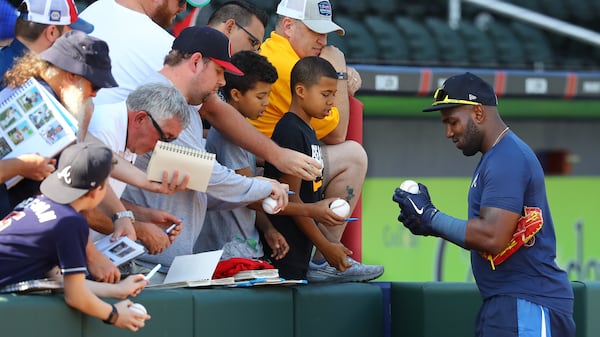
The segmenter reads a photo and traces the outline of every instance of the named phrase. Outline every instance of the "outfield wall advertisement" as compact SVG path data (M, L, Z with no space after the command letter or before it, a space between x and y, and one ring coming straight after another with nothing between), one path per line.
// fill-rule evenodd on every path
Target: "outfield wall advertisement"
M405 178L370 178L366 180L363 191L362 218L363 245L362 250L364 263L384 264L386 273L377 281L472 281L469 252L435 237L413 236L397 219L399 209L392 199L393 190L405 179L412 179L427 185L434 205L447 214L461 218L467 218L467 194L471 178L430 178L407 177ZM557 261L560 267L569 271L570 280L593 280L600 281L600 177L575 177L551 176L546 178L547 192L557 237Z

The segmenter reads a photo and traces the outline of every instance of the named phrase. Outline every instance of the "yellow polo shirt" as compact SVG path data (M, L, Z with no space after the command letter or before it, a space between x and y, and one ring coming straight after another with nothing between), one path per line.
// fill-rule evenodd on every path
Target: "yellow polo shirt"
M261 55L265 56L276 69L278 74L278 80L273 84L271 92L269 96L269 103L264 114L256 120L249 120L257 129L270 138L275 126L282 116L288 111L291 104L291 94L290 83L291 71L296 62L300 59L293 49L288 40L273 31L270 36L261 46ZM312 119L311 124L315 131L319 140L335 129L339 122L339 113L338 109L334 107L331 111L330 115L323 119Z

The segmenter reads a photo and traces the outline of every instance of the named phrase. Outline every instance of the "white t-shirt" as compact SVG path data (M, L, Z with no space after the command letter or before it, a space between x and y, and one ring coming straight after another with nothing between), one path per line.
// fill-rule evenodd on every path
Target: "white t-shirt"
M148 77L162 68L164 59L171 49L174 38L171 34L155 23L145 14L131 10L117 3L113 0L98 0L85 9L80 15L85 20L93 24L94 29L91 35L106 41L108 45L112 68L112 74L119 87L100 90L94 100L96 105L125 101L128 94L142 84L147 82Z
M133 164L137 156L133 153L126 149L127 131L128 122L126 105L124 101L119 103L96 105L88 130L88 132L101 141L115 153ZM114 178L110 178L109 182L116 195L120 197L128 184Z

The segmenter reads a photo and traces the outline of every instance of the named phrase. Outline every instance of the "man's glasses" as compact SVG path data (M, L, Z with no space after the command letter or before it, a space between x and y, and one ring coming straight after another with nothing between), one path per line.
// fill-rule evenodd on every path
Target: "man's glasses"
M178 6L181 7L183 7L186 3L188 1L184 0L179 0L178 2Z
M438 88L435 92L433 96L435 101L432 105L436 105L450 103L455 104L476 105L480 105L481 103L465 100L456 99L452 99L448 98L448 93L442 88Z
M154 127L157 131L159 134L159 139L164 142L171 142L175 140L176 140L177 137L169 138L167 138L161 127L159 125L149 112L145 111L145 112L150 119Z
M237 22L235 22L236 26L240 29L244 31L249 37L252 48L253 48L257 51L260 51L261 42L256 36L251 33Z

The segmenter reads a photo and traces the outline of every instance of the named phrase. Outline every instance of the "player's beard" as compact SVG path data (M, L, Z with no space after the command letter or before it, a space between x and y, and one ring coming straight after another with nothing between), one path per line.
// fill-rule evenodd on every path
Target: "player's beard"
M63 88L61 95L61 100L66 109L74 116L78 123L78 141L84 140L86 136L88 127L93 111L93 103L91 97L84 98L83 87L81 83L76 84L78 85L69 85Z
M483 138L483 134L478 130L473 120L469 119L467 123L467 126L462 138L462 151L465 156L472 156L480 151Z

